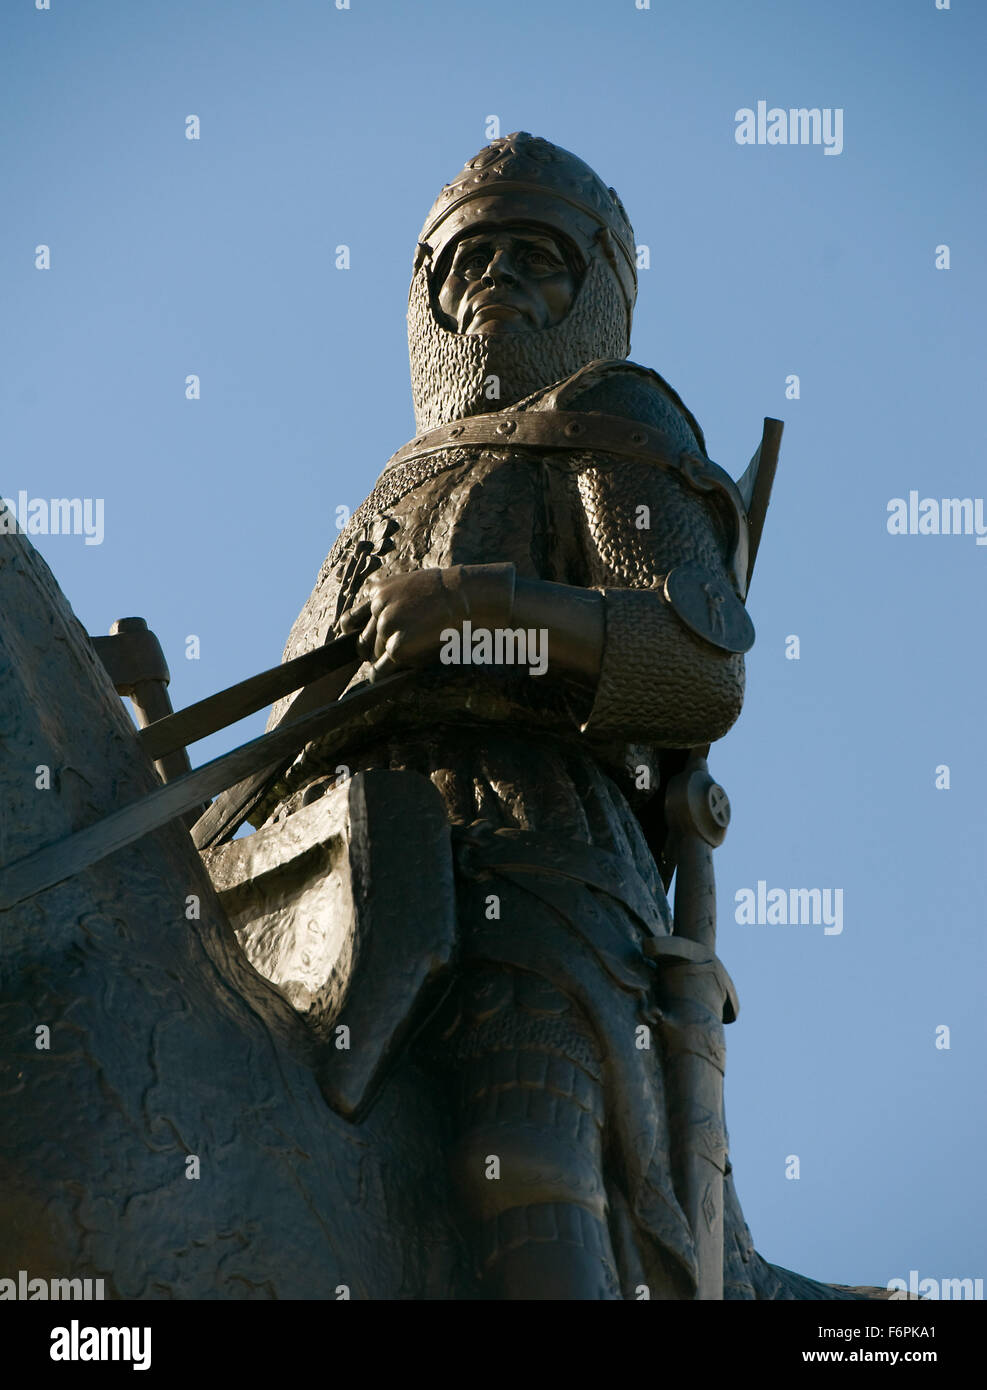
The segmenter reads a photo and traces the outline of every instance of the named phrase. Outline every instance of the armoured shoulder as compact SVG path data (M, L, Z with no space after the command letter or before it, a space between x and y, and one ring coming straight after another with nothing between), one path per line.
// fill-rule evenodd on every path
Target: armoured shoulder
M687 556L718 567L722 562L736 592L743 598L748 550L747 514L736 484L725 471L707 459L704 432L676 392L657 372L624 360L598 360L521 404L518 408L537 413L559 411L565 419L583 412L597 417L617 434L620 419L630 419L657 433L663 462L624 459L617 468L596 466L581 472L580 487L593 531L604 532L623 508L633 517L649 497L661 515L661 536L648 558L648 568L659 562L670 568ZM616 536L597 535L598 544L616 560L618 551L625 558L649 544L649 538L620 526L625 538L618 548Z
M583 411L627 418L660 430L672 443L682 450L706 452L705 439L700 425L673 388L657 372L626 360L594 360L568 378L520 403L517 409Z

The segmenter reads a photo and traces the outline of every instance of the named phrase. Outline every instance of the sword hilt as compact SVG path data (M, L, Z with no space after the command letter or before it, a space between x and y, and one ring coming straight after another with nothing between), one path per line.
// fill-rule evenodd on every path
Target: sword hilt
M127 617L114 622L107 637L92 637L92 642L118 693L129 698L134 707L139 728L143 728L174 713L168 692L170 673L159 641L143 617ZM188 771L191 765L186 749L182 747L166 753L154 762L163 781L170 781Z
M714 951L716 938L715 888L712 877L712 849L723 842L730 819L730 804L726 792L709 774L705 756L695 751L681 773L671 779L666 792L665 807L668 823L678 842L675 924L676 934L686 937Z

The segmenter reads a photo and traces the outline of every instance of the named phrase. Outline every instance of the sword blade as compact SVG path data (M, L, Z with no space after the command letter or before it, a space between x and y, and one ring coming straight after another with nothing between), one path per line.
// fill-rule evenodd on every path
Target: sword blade
M166 824L253 773L277 766L313 739L328 732L354 714L354 705L365 711L387 701L391 694L406 684L416 673L407 671L358 689L288 725L283 725L187 773L86 827L7 866L0 873L0 911L5 911L37 893L70 878Z
M155 760L208 736L335 670L360 660L357 651L358 634L350 634L236 684L148 725L139 732L138 739L150 759Z

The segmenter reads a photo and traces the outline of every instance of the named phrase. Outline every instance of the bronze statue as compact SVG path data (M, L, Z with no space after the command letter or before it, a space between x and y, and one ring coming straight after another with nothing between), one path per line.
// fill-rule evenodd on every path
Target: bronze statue
M119 692L143 692L140 734L123 719L107 676L44 567L21 536L4 537L0 644L9 672L0 699L24 764L3 774L12 815L0 883L12 991L0 1016L10 1105L3 1233L11 1260L106 1277L121 1295L541 1299L849 1299L881 1294L817 1283L768 1264L754 1251L733 1187L722 1111L723 1025L736 1014L737 998L716 953L712 849L724 836L730 809L704 758L739 716L753 628L744 607L777 455L781 424L767 420L761 446L739 484L709 459L697 420L658 373L626 360L637 284L634 236L619 198L575 155L522 132L488 145L438 197L419 238L409 298L409 340L417 435L393 456L330 553L289 638L283 665L174 715L160 705L168 668L144 624L127 619L97 648ZM203 767L186 771L185 745L276 699L267 735ZM63 770L56 802L31 799L23 770L50 761ZM76 1122L65 1145L52 1145L43 1117L60 1108ZM48 1019L57 1044L47 1058L23 1034ZM38 635L55 627L61 639L41 663Z
M736 1003L710 945L674 939L664 880L676 863L665 803L669 783L698 775L701 798L711 786L701 754L737 720L743 696L743 653L754 639L744 604L752 531L739 487L707 458L699 424L661 376L626 360L637 283L633 234L620 199L576 156L522 132L487 146L439 196L420 235L409 299L409 339L417 437L395 455L333 549L285 648L289 660L342 634L359 634L360 682L415 670L397 700L309 745L253 812L263 837L339 787L338 774L401 769L428 777L440 793L456 844L455 938L439 1010L426 1018L440 988L408 995L407 1010L418 1010L415 1056L444 1080L451 1124L450 1169L482 1296L501 1298L723 1297L725 1199L729 1278L752 1297L742 1269L747 1237L730 1186L721 1116L713 1111L696 1122L697 1096L670 1095L675 1053L705 1051L702 1063L723 1074L719 1025ZM276 970L286 905L280 900L259 935L242 912L240 934L259 969ZM661 984L684 966L711 977L719 1016L695 999L674 1001ZM688 1196L688 1171L697 1147L709 1173ZM497 664L496 635L510 633L512 654ZM540 634L548 645L540 671L532 665ZM477 634L489 634L489 653L475 657ZM328 1049L328 1098L339 1061ZM367 986L351 962L354 992ZM296 854L312 848L303 830ZM390 853L402 855L399 827Z

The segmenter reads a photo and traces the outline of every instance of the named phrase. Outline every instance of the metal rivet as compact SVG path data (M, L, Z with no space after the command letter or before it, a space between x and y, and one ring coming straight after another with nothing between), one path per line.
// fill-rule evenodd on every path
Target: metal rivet
M566 425L564 433L568 437L574 437L582 433L583 429L582 424L575 422L571 422Z

